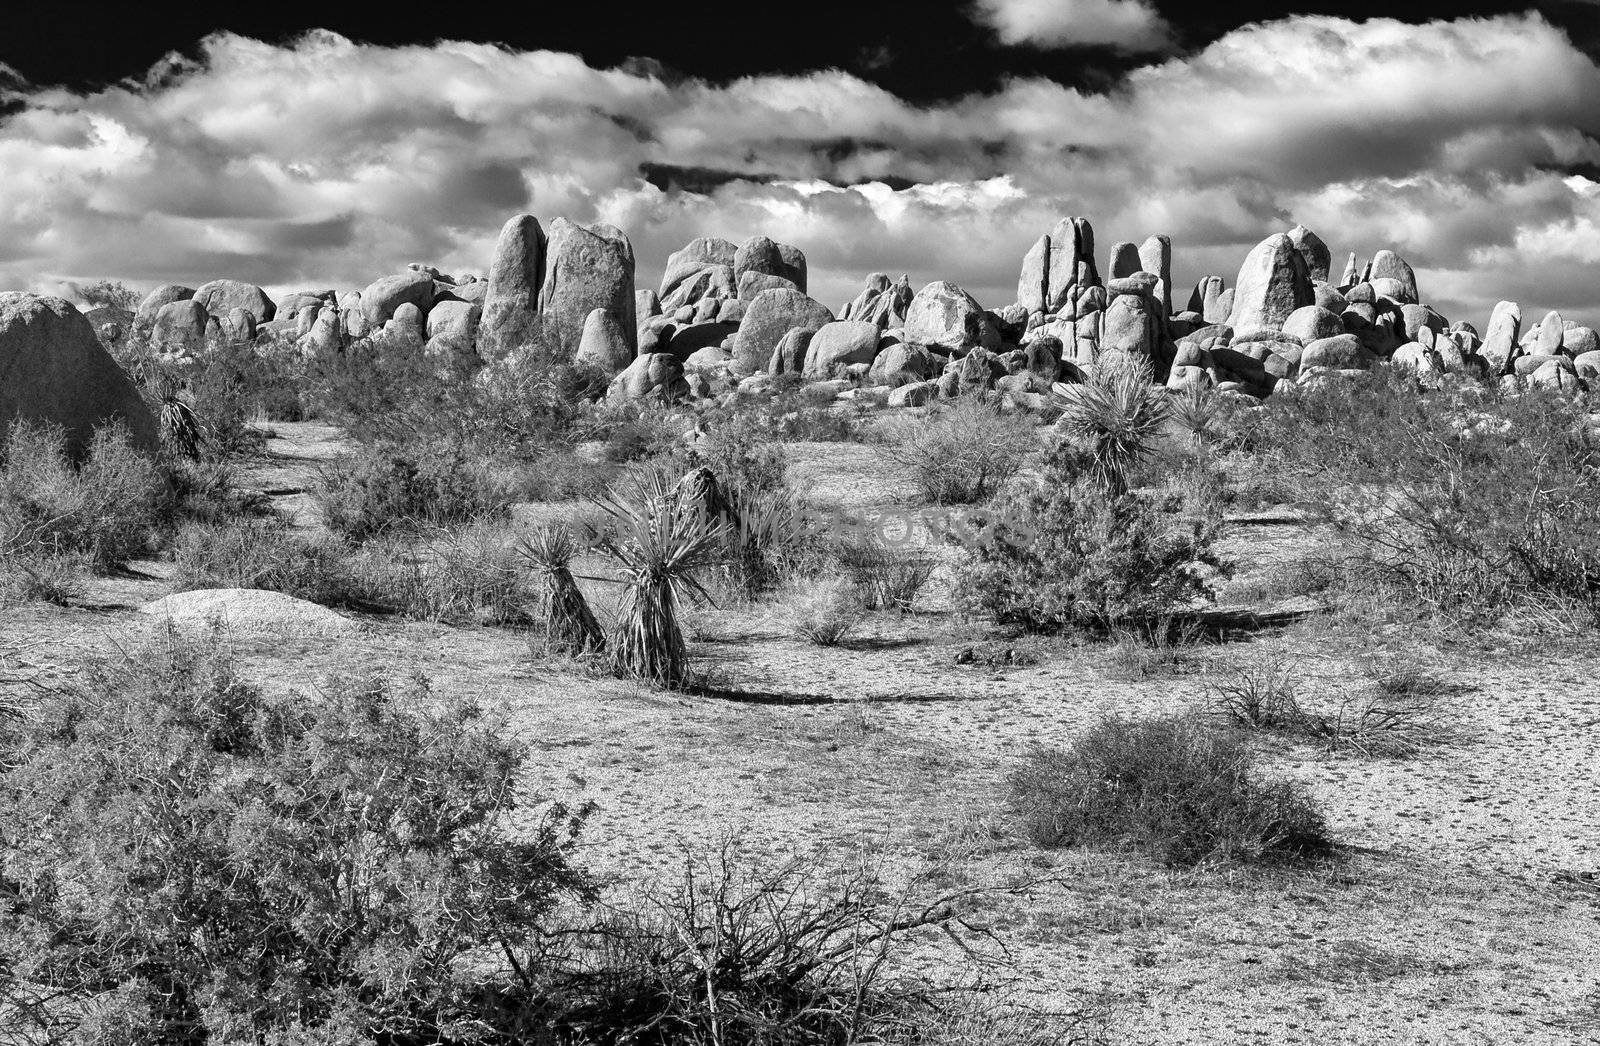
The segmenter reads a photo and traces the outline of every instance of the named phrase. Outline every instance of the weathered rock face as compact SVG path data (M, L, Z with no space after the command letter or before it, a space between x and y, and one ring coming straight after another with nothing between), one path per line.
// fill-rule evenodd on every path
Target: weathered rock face
M1296 338L1303 344L1308 344L1314 341L1346 333L1343 323L1339 314L1315 305L1308 305L1292 313L1282 326L1282 332Z
M775 289L761 292L750 302L736 339L734 351L734 370L741 374L751 374L765 369L779 340L792 329L801 328L814 331L833 321L834 315L819 302L796 290Z
M1411 266L1391 250L1380 250L1373 257L1369 279L1375 285L1377 280L1394 280L1398 286L1385 289L1390 290L1389 296L1404 304L1415 304L1420 302L1415 274Z
M79 455L87 446L95 428L117 421L126 426L133 446L154 454L159 441L157 424L133 383L100 344L88 322L67 300L24 293L0 293L0 433L17 420L59 425L66 431L70 452Z
M826 324L811 337L805 364L805 372L808 376L833 377L837 371L851 364L871 364L875 360L881 333L876 324L863 321L845 320Z
M154 352L176 356L200 355L206 348L208 327L216 322L197 300L187 299L169 303L158 312L150 333L150 347Z
M424 312L432 305L435 293L434 280L425 274L412 271L381 277L361 292L361 307L367 329L372 330L383 327L401 305L410 304Z
M782 289L801 290L793 282L783 277L749 270L740 276L738 283L738 298L747 302L763 291L773 289Z
M144 298L136 311L133 322L134 330L138 333L147 335L153 327L158 313L165 306L173 302L191 299L195 296L195 289L175 284L167 284L157 288Z
M1268 238L1251 251L1244 262L1235 285L1232 311L1227 322L1237 330L1264 327L1278 330L1297 309L1314 303L1314 294L1305 262L1288 235L1277 234Z
M558 359L569 360L576 355L589 314L597 308L610 312L622 327L632 352L636 335L633 250L624 233L603 223L586 229L561 217L552 222L548 237L545 276L539 296L539 308L543 323L543 337L550 352Z
M536 341L539 333L539 293L545 277L546 238L538 221L532 215L520 214L507 221L499 234L483 296L483 310L479 327L478 352L486 360L497 360Z
M481 321L481 307L465 301L437 301L427 314L425 331L428 338L445 336L463 339L470 345L475 338Z
M799 374L805 371L811 340L816 332L801 327L791 330L781 338L774 350L767 367L767 373L772 375Z
M904 328L906 341L939 347L951 352L959 352L980 346L991 349L998 346L998 333L985 320L983 309L973 297L957 285L944 281L936 281L919 290L908 307Z
M626 368L634 358L633 344L617 318L605 309L595 309L587 316L574 362L596 367L608 375L614 375Z
M1500 375L1508 372L1515 355L1521 323L1520 307L1515 302L1501 301L1494 308L1479 352L1488 363L1493 374Z
M728 240L712 237L704 237L693 240L683 248L669 256L659 291L659 298L664 302L687 280L712 267L725 267L732 271L738 247Z
M897 342L886 347L877 355L869 372L870 379L879 384L894 386L931 379L941 370L941 364L938 358L924 346Z
M1172 284L1172 245L1170 237L1163 235L1149 237L1141 246L1139 253L1142 271L1155 275L1158 281L1153 292L1153 300L1160 308L1159 320L1164 326L1172 315L1173 307Z
M682 363L674 356L667 353L656 353L638 357L624 370L614 378L606 393L606 399L611 402L651 398L658 398L669 401L680 399L688 393Z
M1024 259L1018 287L1018 301L1032 313L1054 315L1075 303L1082 290L1100 283L1094 252L1093 230L1086 218L1062 218L1049 235L1040 238Z
M1306 346L1300 360L1301 369L1320 367L1334 369L1363 369L1371 366L1373 358L1355 335L1346 334L1316 341Z
M257 324L267 323L274 319L276 312L275 304L262 288L239 281L223 279L205 283L195 291L194 298L212 315L224 320L232 309L239 308L251 313Z
M1108 261L1108 279L1125 278L1142 269L1138 246L1130 242L1119 242L1112 246Z
M1304 261L1310 278L1315 283L1326 283L1329 279L1331 260L1331 253L1325 242L1313 232L1302 225L1297 225L1287 234L1291 242Z

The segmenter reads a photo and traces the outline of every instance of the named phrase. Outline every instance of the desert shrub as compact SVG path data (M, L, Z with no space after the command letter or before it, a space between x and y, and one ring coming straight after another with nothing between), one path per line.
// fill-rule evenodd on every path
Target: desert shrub
M567 442L587 414L586 401L605 390L606 375L590 367L535 358L497 363L491 370L473 376L443 370L416 346L412 352L400 345L375 346L369 339L360 339L331 359L315 361L308 370L306 398L319 413L340 423L353 438L365 444L403 444L414 441L473 447L484 454L532 460L548 447Z
M754 1046L781 1043L796 1046L844 1046L851 1043L927 1044L935 1027L968 1016L967 999L949 992L941 1001L931 987L895 968L905 938L924 926L943 926L958 942L972 939L953 903L943 897L918 908L893 900L870 872L854 869L834 872L798 858L775 867L759 867L727 845L713 856L690 856L677 883L647 890L606 912L606 917L573 941L562 992L568 1003L560 1024L565 1040L583 1046L633 1042L642 1046ZM977 1039L998 1044L1012 1039Z
M357 605L420 620L460 624L523 624L529 620L529 607L537 598L522 557L504 533L496 528L479 525L391 535L374 540L353 551L347 561L352 597Z
M66 606L83 594L84 576L92 569L83 554L52 554L33 548L9 545L0 540L0 607L40 602Z
M778 376L773 392L756 396L736 395L730 402L709 404L699 409L701 424L710 432L736 421L759 433L764 441L787 442L852 442L861 437L861 411L840 409L835 403L832 392L814 388L797 375Z
M1108 670L1114 677L1137 680L1175 676L1184 672L1192 661L1195 648L1201 640L1202 630L1198 621L1164 616L1156 619L1117 623L1111 626L1109 632L1112 643L1105 656Z
M976 397L964 397L936 407L924 418L903 427L883 449L888 462L904 481L910 484L923 500L937 504L975 504L992 496L1018 471L1037 442L1032 421L1026 415L1002 412L997 405Z
M142 296L119 280L109 279L102 279L83 284L74 285L74 291L88 308L108 307L130 312L136 311L142 300Z
M796 635L818 646L837 646L861 620L864 612L859 592L846 578L829 578L794 582L784 593L781 600L782 612L790 630Z
M496 958L528 956L550 913L563 898L589 896L589 885L569 860L582 814L538 804L518 788L526 752L491 715L459 696L407 691L377 681L331 680L315 696L269 697L239 675L220 637L168 638L92 669L74 691L44 700L0 781L0 962L8 1001L2 1015L15 1034L43 1041L465 1043L511 1041L521 986ZM515 815L525 828L506 830Z
M873 610L893 609L909 612L918 594L931 578L938 564L933 550L886 541L875 532L847 534L833 544L829 550L833 558L855 587L865 608Z
M1266 657L1255 659L1234 669L1214 685L1210 706L1213 711L1231 724L1248 729L1294 730L1299 726L1303 712L1299 699L1299 681L1291 665L1282 659Z
M516 493L518 500L530 502L544 502L592 499L600 496L622 478L625 470L614 462L593 460L563 445L554 444L518 470Z
M713 419L693 452L691 464L710 469L730 498L744 500L770 495L786 495L789 489L787 482L788 453L757 417L742 412Z
M962 569L956 588L962 606L1040 632L1074 627L1104 630L1118 623L1157 621L1213 595L1211 573L1225 568L1212 551L1214 523L1165 510L1149 496L1139 493L1110 494L1094 479L1056 474L1027 490L1013 493L993 506L992 517L967 541L971 559Z
M177 591L217 588L242 588L274 591L330 606L350 606L353 596L353 582L346 560L349 551L335 540L299 536L281 519L267 518L216 523L192 523L180 528L173 545L174 570L172 582Z
M1485 388L1448 380L1429 390L1401 371L1386 368L1366 376L1285 390L1252 415L1251 442L1297 484L1302 499L1351 544L1356 566L1378 579L1397 605L1448 620L1486 623L1509 617L1567 617L1571 608L1591 627L1600 622L1600 442L1592 438L1582 402L1548 390Z
M1251 750L1238 736L1209 729L1189 716L1137 722L1113 719L1100 722L1067 748L1038 750L1011 776L1011 800L1029 837L1038 845L1050 847L1086 845L1137 848L1166 865L1266 861L1312 857L1328 851L1330 842L1324 818L1310 797L1293 783L1264 777L1256 768Z
M36 556L78 555L95 570L108 571L154 549L166 520L169 489L155 460L131 448L124 430L117 426L97 431L79 464L69 458L65 432L58 427L44 427L16 421L0 442L0 547Z
M368 444L321 469L313 493L325 521L332 531L358 542L391 531L458 525L506 516L518 483L515 472L489 458L468 444L434 441Z

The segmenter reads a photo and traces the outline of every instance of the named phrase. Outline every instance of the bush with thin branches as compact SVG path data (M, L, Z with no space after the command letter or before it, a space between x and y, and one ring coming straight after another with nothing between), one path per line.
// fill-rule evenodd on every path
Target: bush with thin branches
M927 417L905 424L882 450L891 468L925 501L941 505L976 504L991 497L1018 473L1038 442L1032 420L1025 414L1003 412L998 405L979 397L965 397L935 407Z
M783 615L791 631L815 645L828 647L837 646L862 619L864 612L860 593L847 578L824 578L794 582L784 593L781 604Z
M1256 767L1252 751L1237 735L1210 729L1193 718L1180 716L1138 722L1104 719L1067 748L1037 750L1011 778L1011 799L1026 832L1035 843L1050 847L1079 845L1134 848L1170 865L1295 860L1327 854L1331 845L1325 820L1310 796L1296 784L1263 776Z

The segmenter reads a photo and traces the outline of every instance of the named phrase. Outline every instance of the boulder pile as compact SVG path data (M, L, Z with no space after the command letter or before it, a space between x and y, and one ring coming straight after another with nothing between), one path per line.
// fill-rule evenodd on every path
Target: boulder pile
M1269 236L1248 253L1236 274L1202 276L1180 309L1172 281L1173 244L1165 235L1111 245L1101 269L1090 221L1065 217L1023 254L1015 302L990 310L957 284L939 279L915 289L909 277L874 272L837 312L808 294L808 265L801 249L758 235L739 243L714 237L697 238L669 256L658 288L637 288L633 245L620 229L520 214L502 227L485 278L452 275L418 262L357 290L306 289L274 299L260 287L230 279L155 288L132 315L82 317L68 303L27 294L0 297L0 417L37 416L62 421L80 441L93 423L119 417L143 440L155 431L126 378L102 348L132 337L173 356L202 356L223 344L287 344L309 361L349 352L422 354L444 379L467 380L529 361L576 362L607 376L609 400L701 398L758 395L798 379L848 398L912 406L980 391L993 391L1019 409L1042 409L1109 360L1136 361L1171 390L1210 388L1242 397L1265 398L1281 383L1367 369L1384 360L1427 376L1460 373L1484 380L1577 390L1600 373L1600 335L1553 312L1532 323L1514 302L1498 303L1483 330L1449 319L1424 302L1415 269L1393 250L1379 250L1365 263L1351 253L1336 279L1329 245L1303 225Z

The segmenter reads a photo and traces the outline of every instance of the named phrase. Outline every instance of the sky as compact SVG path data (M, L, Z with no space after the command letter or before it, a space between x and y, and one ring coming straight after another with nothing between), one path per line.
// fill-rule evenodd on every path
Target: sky
M594 5L591 13L452 16L450 5L385 4L381 18L328 5L228 15L213 5L26 5L0 31L0 288L69 293L75 283L118 277L138 289L229 276L284 290L358 287L416 260L455 273L484 273L499 226L514 213L615 223L634 241L640 286L655 286L669 254L696 236L770 236L807 252L813 295L837 309L872 271L959 283L990 308L1013 302L1022 254L1063 215L1091 219L1102 264L1115 241L1170 235L1180 302L1202 274L1233 278L1252 245L1299 222L1319 233L1336 258L1394 248L1417 268L1422 296L1451 318L1483 324L1498 299L1600 325L1600 0L1558 0L1537 4L1179 4L1148 0L968 0L954 4L813 1L790 9L704 0L667 18L660 6Z

